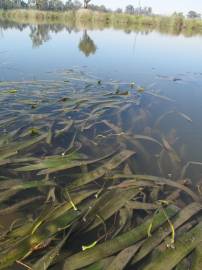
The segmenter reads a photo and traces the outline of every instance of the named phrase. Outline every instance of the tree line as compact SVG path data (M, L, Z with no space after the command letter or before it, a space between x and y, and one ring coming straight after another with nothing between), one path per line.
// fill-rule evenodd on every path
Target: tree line
M108 8L103 5L94 5L91 0L83 0L82 2L78 0L67 0L66 2L59 0L6 0L0 0L0 8L3 9L13 9L28 8L42 10L76 10L82 8L86 8L97 11L108 12L112 12L112 10ZM152 13L152 8L150 7L143 7L135 8L131 5L127 5L129 6L126 6L125 10L118 8L115 12L119 13L136 14L151 15Z
M0 8L3 9L18 9L22 8L44 10L76 10L82 8L86 8L103 11L110 11L103 5L100 6L91 4L91 0L83 0L83 2L82 2L78 0L67 0L66 2L59 0L9 0L0 0Z
M82 8L86 8L97 11L108 12L112 12L112 10L108 8L107 8L103 5L94 5L91 0L83 0L82 2L78 0L67 0L66 2L59 0L6 0L0 0L0 8L5 9L29 8L41 10L76 10ZM132 7L134 6L129 5L123 10L119 8L115 12L122 13L124 12L129 14L136 13L143 14L151 13L152 8L142 8L138 10Z
M59 0L5 0L0 0L0 8L3 9L17 9L24 8L31 9L59 11L72 10L77 10L81 8L86 8L97 11L108 12L112 12L112 10L108 8L103 5L96 5L92 4L92 0L83 0L82 2L78 0L67 0L66 2ZM118 8L118 9L114 11L117 13L124 13L132 15L144 15L149 16L153 15L152 7L135 7L132 5L127 5L125 9ZM188 12L187 17L192 19L195 18L201 18L201 14L196 12L192 10ZM173 15L175 16L184 17L184 13L176 13L176 11Z

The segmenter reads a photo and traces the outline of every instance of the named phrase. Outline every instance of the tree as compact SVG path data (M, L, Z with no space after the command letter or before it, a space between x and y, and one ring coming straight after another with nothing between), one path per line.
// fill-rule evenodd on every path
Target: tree
M132 5L128 5L127 7L126 5L125 12L125 13L132 14L134 14L135 9L134 8Z
M152 11L152 7L148 7L148 11L149 15L152 15L153 9Z
M140 14L144 15L147 15L148 16L152 14L152 8L150 7L146 7L142 8L142 13Z
M80 9L82 7L82 3L80 1L76 0L75 0L73 4L75 10L76 9Z
M27 5L24 1L18 0L0 0L0 8L5 9L20 8L22 7L25 8L27 7Z
M36 2L36 9L43 10L48 8L48 0L36 0L35 4Z
M196 12L191 10L191 11L188 12L187 17L191 19L197 18L201 18L201 14L200 14Z
M73 4L72 0L68 0L65 4L65 8L68 9L73 9L74 8L74 4ZM53 0L53 1L54 1L55 0Z
M142 15L151 16L152 14L152 8L150 7L139 7L134 9L134 14L137 15Z
M175 12L171 15L175 17L180 17L184 18L184 14L181 12Z
M22 1L21 0L21 4L20 7L23 8L28 8L28 4L26 2Z
M88 4L92 1L90 0L84 0L84 8L88 8Z
M118 8L118 10L117 8L115 12L118 13L122 13L122 9L120 8Z
M63 10L64 6L63 2L59 0L54 0L55 4L54 2L54 9L57 10Z
M29 8L32 8L36 6L36 1L34 0L28 0L27 3Z
M98 10L102 12L107 12L107 8L103 5L99 6L99 9Z
M49 0L48 5L48 9L50 10L54 10L55 8L55 0Z
M88 5L88 9L94 10L95 11L108 12L109 10L103 5L98 6L100 5L89 4L91 5Z

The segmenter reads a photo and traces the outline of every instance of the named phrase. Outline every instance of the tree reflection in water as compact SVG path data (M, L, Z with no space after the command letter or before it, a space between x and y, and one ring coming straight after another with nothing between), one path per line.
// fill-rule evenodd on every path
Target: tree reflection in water
M80 40L79 45L79 50L84 53L85 56L87 57L91 55L91 54L95 54L95 53L97 49L97 48L94 42L90 37L88 34L86 28L83 33L82 39Z
M49 30L47 26L45 25L33 25L35 26L30 26L30 39L31 37L33 47L38 47L49 40L50 40Z

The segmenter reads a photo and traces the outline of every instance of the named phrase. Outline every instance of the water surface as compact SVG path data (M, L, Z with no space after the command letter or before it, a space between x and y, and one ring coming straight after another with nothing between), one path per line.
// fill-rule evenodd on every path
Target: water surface
M0 80L5 81L9 80L14 81L36 79L58 79L62 72L68 69L79 69L91 74L99 79L106 80L116 80L124 82L135 82L137 85L157 90L171 97L176 100L175 108L187 113L193 118L194 128L189 128L192 135L189 139L193 145L198 144L201 138L201 124L200 117L202 110L201 102L202 70L202 54L201 45L202 37L198 35L189 37L186 37L181 34L177 35L163 34L153 31L142 30L137 32L111 29L97 30L85 30L71 29L70 27L58 25L11 25L3 24L1 28L0 59L1 57L0 74ZM193 151L196 159L200 159L202 154Z
M38 200L46 204L47 200L59 204L64 200L63 191L78 179L89 172L104 164L104 174L95 179L103 182L91 181L87 187L105 191L106 179L114 173L145 174L161 176L177 181L182 178L189 178L193 190L198 194L200 190L202 171L202 117L202 37L198 35L188 37L145 30L139 31L119 30L110 28L101 30L77 29L60 25L20 25L12 23L0 23L0 29L0 148L0 165L1 183L10 179L16 184L18 178L22 183L33 180L40 180L36 183L30 182L31 188L25 191L10 193L2 187L1 200L4 204L0 212L1 217L5 207L9 214L2 224L6 226L17 219L29 221L37 217L41 209L36 207ZM14 211L8 207L18 202L30 199L37 197L33 204L27 203L22 211ZM74 248L79 251L81 238L78 237ZM183 197L180 205L186 205L190 200ZM35 190L39 182L45 185ZM110 163L112 155L116 157L114 162ZM57 188L52 188L53 183L57 183Z

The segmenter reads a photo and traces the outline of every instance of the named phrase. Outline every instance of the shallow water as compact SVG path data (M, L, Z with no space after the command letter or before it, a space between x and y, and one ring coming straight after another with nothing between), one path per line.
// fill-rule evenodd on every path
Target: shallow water
M61 74L64 74L66 69L80 70L93 76L99 80L112 80L129 83L134 82L138 85L153 90L157 90L175 100L174 108L187 114L193 119L193 123L192 127L186 127L183 134L189 147L191 145L189 153L191 159L199 161L202 157L201 152L202 125L200 119L202 111L201 101L202 97L201 86L202 88L202 54L201 45L202 37L198 36L186 37L182 35L172 35L146 31L138 32L108 29L102 30L77 30L58 25L18 25L12 24L12 27L6 24L1 26L0 59L1 59L0 72L0 81L14 81L48 79L61 79ZM163 103L158 110L160 111L154 113L162 114L164 108Z
M18 179L23 182L34 180L50 179L63 188L67 186L80 176L96 168L97 164L102 164L116 154L123 151L123 166L111 164L107 170L106 177L111 176L111 171L138 174L147 174L167 177L175 181L181 178L190 178L193 185L193 190L197 191L196 185L201 185L202 169L202 120L202 64L201 36L186 37L182 35L173 35L147 31L138 32L113 29L95 30L78 30L58 25L25 25L5 24L0 26L0 152L0 172L1 180ZM40 207L33 212L38 201L43 200L52 189L48 185L34 189L6 194L3 187L0 201L3 209L31 197L42 196L31 203L31 207L25 205L26 211L13 211L1 225L9 224L18 218L34 218L40 213ZM57 157L51 164L41 164L51 156ZM196 163L186 168L189 161ZM124 153L126 149L133 152ZM65 161L65 157L69 163L68 167ZM37 188L36 183L30 184ZM61 194L54 194L60 198ZM9 196L5 200L4 195Z

